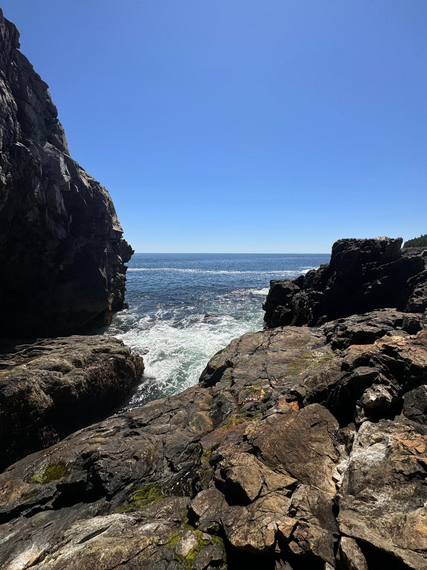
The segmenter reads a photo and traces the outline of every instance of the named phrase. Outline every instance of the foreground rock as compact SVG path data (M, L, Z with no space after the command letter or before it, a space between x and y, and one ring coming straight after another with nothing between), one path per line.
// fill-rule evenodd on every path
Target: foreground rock
M75 433L54 446L24 458L0 475L1 567L10 570L29 568L56 570L90 567L105 570L116 568L207 568L327 569L427 569L427 489L424 483L427 473L427 333L420 315L420 331L412 334L403 328L403 319L393 310L362 316L356 326L372 328L376 318L382 334L363 339L365 344L354 344L355 334L347 334L344 350L338 342L334 351L330 341L355 327L354 320L340 320L320 330L287 327L246 334L212 358L201 378L201 384L183 393L113 417Z
M123 308L125 287L125 262L130 259L133 250L122 238L122 231L109 193L70 157L65 135L45 84L35 72L29 62L19 51L19 34L15 27L4 18L0 9L0 264L2 271L0 282L1 316L0 325L0 337L29 336L53 336L59 334L75 333L78 328L89 324L98 325L109 323L113 311Z
M333 246L330 263L295 279L277 280L271 281L270 291L264 304L266 325L270 327L288 325L304 325L315 326L325 322L354 314L359 314L381 308L395 308L401 311L423 313L427 308L427 251L415 252L408 250L401 250L402 239L378 238L361 240L353 239L338 240Z
M0 356L0 439L1 445L0 470L20 458L39 449L47 447L77 429L111 413L130 392L140 379L144 368L142 358L131 354L121 341L107 336L76 336L39 340L33 343L9 346L9 352Z

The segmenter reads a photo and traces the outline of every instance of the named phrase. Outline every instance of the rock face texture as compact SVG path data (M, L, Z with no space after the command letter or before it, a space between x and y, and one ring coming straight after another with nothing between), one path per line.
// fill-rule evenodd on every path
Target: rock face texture
M318 330L287 326L244 335L212 358L201 377L200 384L183 393L110 418L76 432L50 448L25 457L0 475L0 566L6 570L60 570L93 567L102 570L148 568L199 570L214 569L375 570L379 568L426 570L427 562L427 331L423 315L414 314L421 330L404 330L404 316L393 309L335 321ZM356 344L363 325L369 330L363 344ZM378 334L371 334L376 321Z
M0 567L5 570L216 570L379 570L427 570L427 258L423 252L401 252L401 241L382 238L375 240L342 240L333 245L331 263L298 279L273 282L266 306L267 330L241 336L210 360L197 385L175 396L87 425L92 417L110 412L138 379L144 364L118 341L105 337L74 336L12 344L0 356L0 429L2 466L17 461L0 474ZM18 31L0 15L0 262L8 269L0 283L2 335L51 334L110 319L111 311L123 306L124 262L130 256L108 194L70 158L64 135L44 84L18 49ZM313 329L282 325L317 325Z
M142 358L131 353L119 340L106 336L74 336L64 338L46 339L28 344L14 346L14 351L0 356L0 442L2 451L0 459L0 470L27 454L49 446L79 428L114 411L139 381L144 369Z
M1 312L0 337L47 336L73 332L84 325L109 323L112 312L123 307L125 286L125 268L123 263L130 259L133 250L122 238L122 232L109 193L71 158L64 133L48 91L48 87L35 72L29 62L19 51L19 34L13 24L6 20L0 9L0 264L3 270L0 286Z
M348 239L339 240L333 245L330 263L295 279L279 280L271 281L270 291L264 304L266 326L270 327L288 325L304 325L315 326L328 321L381 308L396 308L402 311L422 313L427 307L427 251L401 250L402 239L377 238L364 240Z

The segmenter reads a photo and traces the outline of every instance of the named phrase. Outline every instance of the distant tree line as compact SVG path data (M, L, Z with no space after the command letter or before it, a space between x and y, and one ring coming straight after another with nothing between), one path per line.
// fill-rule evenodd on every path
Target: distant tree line
M403 244L403 247L427 247L427 234L424 234L419 237L411 239L407 241Z

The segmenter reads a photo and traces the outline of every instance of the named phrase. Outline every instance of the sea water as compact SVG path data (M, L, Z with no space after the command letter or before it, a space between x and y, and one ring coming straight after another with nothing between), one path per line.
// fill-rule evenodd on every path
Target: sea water
M128 265L126 298L130 308L116 314L108 333L121 339L137 353L143 356L146 368L143 379L126 408L133 408L153 399L176 393L196 383L210 358L233 339L247 332L263 329L263 315L262 304L268 292L270 280L295 277L329 261L329 255L323 254L134 254Z

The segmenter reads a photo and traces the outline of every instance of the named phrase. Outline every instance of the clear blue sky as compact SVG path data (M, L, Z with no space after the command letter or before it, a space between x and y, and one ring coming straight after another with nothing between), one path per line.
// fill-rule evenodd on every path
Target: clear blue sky
M0 5L21 32L21 49L48 85L65 129L72 156L110 191L127 239L138 252L329 252L334 240L344 237L402 236L405 240L427 232L427 0L120 0L3 0Z

